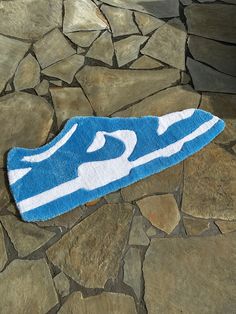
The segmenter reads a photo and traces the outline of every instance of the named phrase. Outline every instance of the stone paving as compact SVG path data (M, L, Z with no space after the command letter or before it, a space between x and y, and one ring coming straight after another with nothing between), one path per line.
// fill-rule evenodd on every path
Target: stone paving
M0 313L118 314L170 314L174 313L195 314L233 314L236 308L236 85L236 1L148 0L13 0L0 2L0 251ZM51 140L60 130L68 118L77 115L133 116L160 115L190 107L206 109L224 119L227 125L225 131L208 146L182 163L49 221L34 223L26 223L21 220L9 193L6 175L6 153L11 146L37 147Z

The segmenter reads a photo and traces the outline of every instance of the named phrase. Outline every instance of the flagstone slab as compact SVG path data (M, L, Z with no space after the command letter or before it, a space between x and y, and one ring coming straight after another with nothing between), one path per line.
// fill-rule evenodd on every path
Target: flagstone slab
M160 27L166 23L164 21L147 14L139 12L134 12L135 20L137 24L143 35L146 35Z
M42 80L36 87L35 85L35 90L38 95L41 96L47 95L49 90L49 83L48 81L44 79L45 80Z
M139 181L121 190L122 196L125 201L130 202L143 198L145 196L152 195L158 193L171 193L176 192L179 188L181 184L183 165L182 163L171 167L161 172Z
M164 238L152 239L145 256L143 268L145 287L145 293L144 297L148 313L153 314L160 313L164 314L175 313L188 313L197 314L206 312L209 313L233 313L236 306L236 285L234 279L236 275L236 265L235 261L236 249L236 234L232 234L226 236L179 238Z
M87 48L88 47L92 44L95 39L99 36L100 32L101 31L79 31L81 32L77 32L67 33L65 34L72 42L81 47Z
M236 191L235 187L236 177L236 172L232 170L236 168L236 157L222 148L213 143L211 143L199 152L185 160L184 165L185 172L184 177L184 185L182 207L182 211L192 216L207 219L212 218L216 219L231 220L236 219Z
M236 46L228 45L204 38L191 35L188 40L188 46L191 53L194 59L207 64L224 73L229 75L236 76L236 64L235 60L236 52Z
M42 71L42 74L47 75L45 76L55 77L62 80L63 81L67 82L68 84L72 83L74 77L76 73L84 64L84 56L78 55L79 54L75 54L62 60L46 68Z
M215 221L215 223L223 234L231 233L232 232L236 231L236 221L229 221L217 220L219 221Z
M172 19L164 25L156 30L147 43L141 51L141 53L157 59L178 69L185 70L185 48L187 36L186 30L184 24L178 19Z
M4 216L0 216L0 220L2 224L7 232L14 246L18 253L18 257L24 257L28 255L38 249L49 241L56 233L43 229L42 229L33 224L27 223L21 221L13 215L6 215Z
M132 11L131 11L124 9L119 8L106 5L102 5L101 8L102 11L106 17L110 25L113 37L135 34L139 33L139 31L136 25L133 20L133 16Z
M141 256L140 252L138 248L129 248L129 249L124 258L124 279L123 281L128 285L132 287L138 299L140 299L141 295L141 285L142 267Z
M195 236L200 235L206 231L209 230L210 226L210 222L207 220L197 219L189 217L184 217L183 221L185 229L187 233L187 235L191 236Z
M113 279L117 276L124 247L125 246L133 213L131 204L108 204L101 207L88 217L74 227L60 239L60 240L47 250L47 255L50 261L74 280L85 287L90 288L103 288L108 279Z
M34 51L38 60L40 64L43 69L58 61L59 61L76 53L76 51L71 47L69 43L60 31L59 29L54 29L54 30L47 34L41 39L39 40L33 45Z
M141 56L140 58L133 62L131 66L129 67L132 69L155 69L164 67L164 65L160 62L156 60L144 55L145 56Z
M104 292L98 295L85 298L84 299L83 295L78 291L72 293L66 301L58 312L58 314L79 314L77 313L84 314L93 314L97 313L106 314L116 313L129 314L137 314L134 301L132 297L124 294L118 293Z
M66 120L74 116L88 116L93 115L93 111L89 102L85 96L81 88L75 87L70 87L58 88L50 88L50 91L52 98L56 114L58 126L60 127Z
M120 67L138 58L140 47L148 38L147 36L133 35L123 39L119 40L114 43L115 51L118 64L119 68Z
M140 209L142 214L150 221L152 225L168 234L172 232L179 222L180 220L180 216L177 204L175 199L172 194L167 194L163 195L156 195L147 197L142 199L137 202L137 204Z
M10 202L10 195L8 187L8 183L7 174L5 170L1 169L0 170L0 211L7 206Z
M86 53L86 57L89 57L103 62L111 66L112 66L113 62L114 48L112 40L111 35L108 31L106 31L94 41L87 54Z
M16 259L8 265L6 269L0 274L0 293L1 297L0 302L0 312L5 314L16 313L18 314L33 313L45 314L59 302L53 283L48 265L44 259L34 260L22 260Z
M217 136L214 140L214 142L224 144L228 144L231 142L236 140L236 105L235 107L236 101L236 95L231 95L216 93L203 93L201 101L200 108L201 109L208 111L224 120L225 124L225 128L223 132Z
M55 287L61 297L64 297L68 295L70 291L70 284L69 280L66 275L62 272L58 273L53 279Z
M78 207L68 212L56 217L55 218L44 221L37 221L36 224L41 227L51 227L49 226L63 227L67 229L69 229L73 227L82 217L83 213L83 209L82 207Z
M141 1L139 0L102 0L103 3L106 3L112 6L120 7L121 8L134 10L136 11L148 13L159 18L167 18L179 16L179 2L176 0L167 0L163 1L159 0L152 0L154 1L146 0Z
M235 20L236 12L236 8L234 5L222 4L197 4L195 3L186 7L184 12L187 20L188 32L192 34L208 38L231 43L236 43L236 18Z
M19 38L23 39L36 40L40 38L45 34L54 28L62 26L62 0L14 0L12 1L1 1L0 8L0 33L5 35Z
M6 264L8 259L7 253L5 245L3 230L1 223L0 226L0 272L2 271Z
M80 0L79 2L76 0L64 0L65 13L63 27L63 32L66 33L84 30L102 30L108 28L108 24L104 16L98 7L93 1L89 0Z
M236 77L219 72L210 67L191 58L187 58L187 68L188 68L193 81L194 88L199 91L204 91L224 93L236 93Z
M38 63L36 60L32 55L33 54L28 54L19 64L15 74L14 81L15 90L17 90L17 91L26 89L33 88L40 82L40 68Z
M96 66L97 67L90 66L86 66L76 74L76 78L81 85L93 108L98 115L109 115L127 105L142 99L164 88L166 88L177 82L180 78L180 74L178 70L174 69L152 70L134 70L112 69Z
M4 166L4 156L9 149L15 146L29 148L37 147L45 143L53 121L53 110L46 100L38 96L35 96L27 93L19 92L15 92L2 97L0 97L0 132L1 136L0 151L0 167Z
M1 73L0 78L0 93L2 92L5 87L5 86L8 81L14 74L19 63L23 58L25 54L28 50L30 48L30 44L14 39L6 37L2 35L0 35L0 73Z
M149 239L146 234L144 230L145 221L143 216L134 216L133 219L131 228L129 236L129 242L128 240L129 245L136 245L147 246L149 243Z
M126 117L133 116L138 116L153 115L160 116L172 112L176 111L180 111L189 108L197 108L199 104L201 98L200 94L193 90L189 84L184 86L180 85L181 86L176 86L168 88L153 95L148 97L134 105L129 107L125 110L115 113L114 116Z

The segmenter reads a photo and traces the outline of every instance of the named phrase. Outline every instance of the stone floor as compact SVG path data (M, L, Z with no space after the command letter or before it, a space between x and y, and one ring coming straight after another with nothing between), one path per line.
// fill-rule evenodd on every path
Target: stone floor
M236 95L236 0L209 1L175 0L103 0L11 0L0 2L0 251L0 313L129 314L170 314L174 313L195 314L236 314ZM160 115L190 107L206 109L224 119L227 125L225 131L211 144L185 162L52 220L39 223L24 223L20 218L8 191L6 175L6 153L11 146L36 147L52 139L59 131L67 119L75 115L133 116L150 115Z

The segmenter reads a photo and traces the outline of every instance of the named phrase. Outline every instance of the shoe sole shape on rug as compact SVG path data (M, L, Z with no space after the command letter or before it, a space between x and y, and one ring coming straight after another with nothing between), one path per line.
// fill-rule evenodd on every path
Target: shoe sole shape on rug
M224 128L224 121L209 113L198 109L188 109L172 113L159 117L151 116L136 118L77 117L70 119L60 133L50 143L35 149L13 148L9 151L7 160L8 176L11 190L17 206L23 219L27 221L37 221L50 219L66 212L78 206L117 190L178 163L201 149L217 136Z

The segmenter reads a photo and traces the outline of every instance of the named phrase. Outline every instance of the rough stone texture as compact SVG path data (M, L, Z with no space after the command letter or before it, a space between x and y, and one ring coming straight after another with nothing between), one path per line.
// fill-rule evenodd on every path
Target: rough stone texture
M201 101L200 109L206 110L223 119L225 123L225 128L223 132L214 140L216 143L227 144L235 140L236 140L236 105L235 107L236 101L236 95L230 95L215 93L203 93Z
M46 68L42 71L43 74L51 77L55 77L64 81L70 84L73 80L74 76L79 69L83 66L84 62L84 56L79 55L75 54L56 63Z
M148 195L159 193L169 193L177 191L180 185L182 174L183 167L182 162L161 172L139 181L121 190L122 196L125 201L130 202L141 198Z
M206 220L202 220L188 217L184 217L184 219L183 220L185 229L188 235L193 236L201 235L204 232L209 229L210 225L210 222Z
M40 227L51 226L64 227L68 229L69 228L73 227L78 221L82 217L83 211L81 207L78 207L66 213L49 220L44 221L40 221L36 222Z
M18 40L17 40L0 35L0 73L1 73L0 78L0 93L1 93L9 79L12 77L19 63L27 51L29 49L30 45L29 43L25 43ZM1 8L0 11L1 13Z
M189 84L191 82L191 78L189 74L183 71L181 73L181 83L185 85L185 84Z
M179 86L171 87L167 89L153 95L134 105L123 111L118 112L113 116L119 116L123 117L136 116L153 115L160 116L172 112L176 111L180 111L189 108L197 108L199 104L201 95L194 91L190 85L186 85L184 86Z
M132 12L131 11L118 8L105 5L102 5L101 9L105 15L108 21L111 28L112 34L115 37L139 33L139 31L136 25L133 20Z
M63 32L67 33L70 32L85 30L101 30L109 27L105 18L95 3L90 0L80 0L79 2L76 0L65 0L64 3L65 10L65 14L63 26Z
M134 61L130 67L132 69L149 69L160 68L164 66L163 64L158 61L147 56L143 56L141 57L135 61Z
M118 192L114 192L106 195L104 197L108 203L121 203L123 202L120 191L116 191Z
M88 288L103 288L107 280L116 277L118 272L120 261L128 233L130 223L132 216L132 205L127 205L109 204L103 206L81 222L65 235L55 244L47 250L47 256L54 264L80 284Z
M41 80L43 81L39 83L35 88L36 93L40 96L47 95L48 93L49 87L49 83L48 81L44 79L45 80Z
M137 59L139 53L140 47L140 46L149 38L145 36L133 35L118 41L114 43L115 51L118 64L119 68L120 67L136 59Z
M184 24L178 19L172 19L167 23L163 26L156 30L149 40L145 46L141 51L142 54L148 55L157 59L172 66L185 71L185 48L186 40L187 36Z
M12 1L0 1L0 33L11 36L20 38L25 39L35 40L41 38L45 34L56 27L61 27L62 21L62 0L16 0Z
M83 31L79 32L67 33L66 35L71 41L77 45L85 48L89 47L98 36L99 36L100 32L100 31Z
M0 216L0 220L2 224L7 232L14 246L18 253L19 257L24 257L28 255L41 247L55 235L55 233L45 230L41 229L35 225L30 223L26 223L19 220L13 215L7 215L3 216Z
M76 78L82 87L90 101L92 106L98 115L108 115L129 104L142 99L147 96L162 89L170 86L180 79L180 74L178 70L172 69L167 69L154 71L150 70L124 70L110 69L99 67L85 66L76 76Z
M2 169L0 169L0 211L9 204L10 200L10 196L8 188L8 184L7 173Z
M234 5L214 4L192 4L185 9L185 15L187 19L188 31L189 33L204 37L218 40L231 43L236 43L236 18L235 20L236 12L236 8Z
M130 296L123 294L104 292L98 295L85 298L82 296L81 292L77 291L77 292L72 293L65 303L63 305L57 314L79 314L77 313L84 314L93 314L97 313L108 314L114 313L120 314L118 313L127 314L137 314L134 301Z
M106 31L99 37L94 41L87 54L86 55L86 56L94 59L99 60L111 66L112 66L113 62L114 48L112 40L111 35L108 31Z
M52 120L53 112L47 101L40 97L28 94L29 93L15 92L17 93L12 93L0 98L0 132L1 136L0 151L1 151L0 158L0 167L3 166L3 157L6 151L8 151L10 147L16 146L33 148L44 144L52 124Z
M81 88L76 87L72 87L58 88L50 88L50 91L55 109L57 120L59 128L63 122L72 117L77 115L82 116L89 116L93 114L93 112L89 102L85 96Z
M58 303L57 295L53 284L48 265L44 259L28 261L15 259L0 275L0 293L1 297L0 308L0 312L6 314L15 313L19 314L32 313L36 313L43 314L47 312Z
M165 22L150 15L141 13L139 12L134 12L136 22L143 35L146 35L163 25Z
M144 1L136 0L102 0L102 2L114 6L133 10L148 13L159 18L161 18L174 17L179 16L179 4L178 0L167 0L163 1L157 0L149 1L151 0L142 0Z
M236 234L232 234L226 236L204 237L205 238L195 237L186 239L176 238L152 239L146 254L143 268L145 284L145 298L148 314L164 313L162 314L177 313L190 313L194 314L205 313L233 313L236 306L235 293L236 295L236 285L233 279L236 275L236 265L235 261L236 249Z
M67 277L66 276L63 272L61 272L53 278L54 284L56 289L61 297L67 296L69 294L70 290L70 283Z
M182 210L192 216L206 219L211 218L227 220L232 220L236 219L236 191L235 187L236 177L236 172L231 170L236 168L236 158L234 156L223 149L212 143L194 155L185 160L184 191L183 195Z
M236 221L224 221L218 220L220 221L215 221L216 224L220 230L223 234L230 233L236 231Z
M138 245L147 246L149 243L149 239L146 234L144 230L144 220L143 216L134 216L133 218L132 225L129 236L129 245Z
M54 63L72 55L76 53L76 51L71 47L69 43L63 35L58 29L54 29L54 30L47 34L41 39L39 40L33 45L34 51L39 62L42 68L44 68L49 66Z
M61 88L62 84L62 81L60 80L50 80L50 84L51 83L56 86L60 86Z
M188 42L188 46L193 57L197 60L204 63L208 64L218 70L227 74L231 75L236 76L236 64L235 60L236 52L236 46L227 45L215 41L192 35L189 38Z
M219 92L226 93L236 93L236 78L226 74L224 74L213 69L212 68L190 58L187 58L187 66L190 72L190 74L192 78L194 86L195 89L201 91Z
M0 272L2 271L4 267L7 262L8 259L7 254L6 248L5 246L3 230L1 223L0 226Z
M156 235L157 231L158 230L154 227L152 226L150 227L149 227L147 231L146 232L146 233L148 237L152 237Z
M180 216L177 204L175 199L172 194L165 194L167 195L162 195L150 196L142 199L137 202L137 204L140 209L142 213L154 226L168 234L172 232L179 222Z
M10 83L9 83L6 85L5 92L9 92L12 91L12 87Z
M30 54L29 54L20 62L15 74L14 81L14 85L16 90L21 90L25 89L34 88L40 81L40 68L38 63L34 57Z
M141 295L141 284L142 268L141 257L139 249L135 248L130 248L126 254L124 260L124 279L123 281L128 285L132 287L138 299L140 299Z

